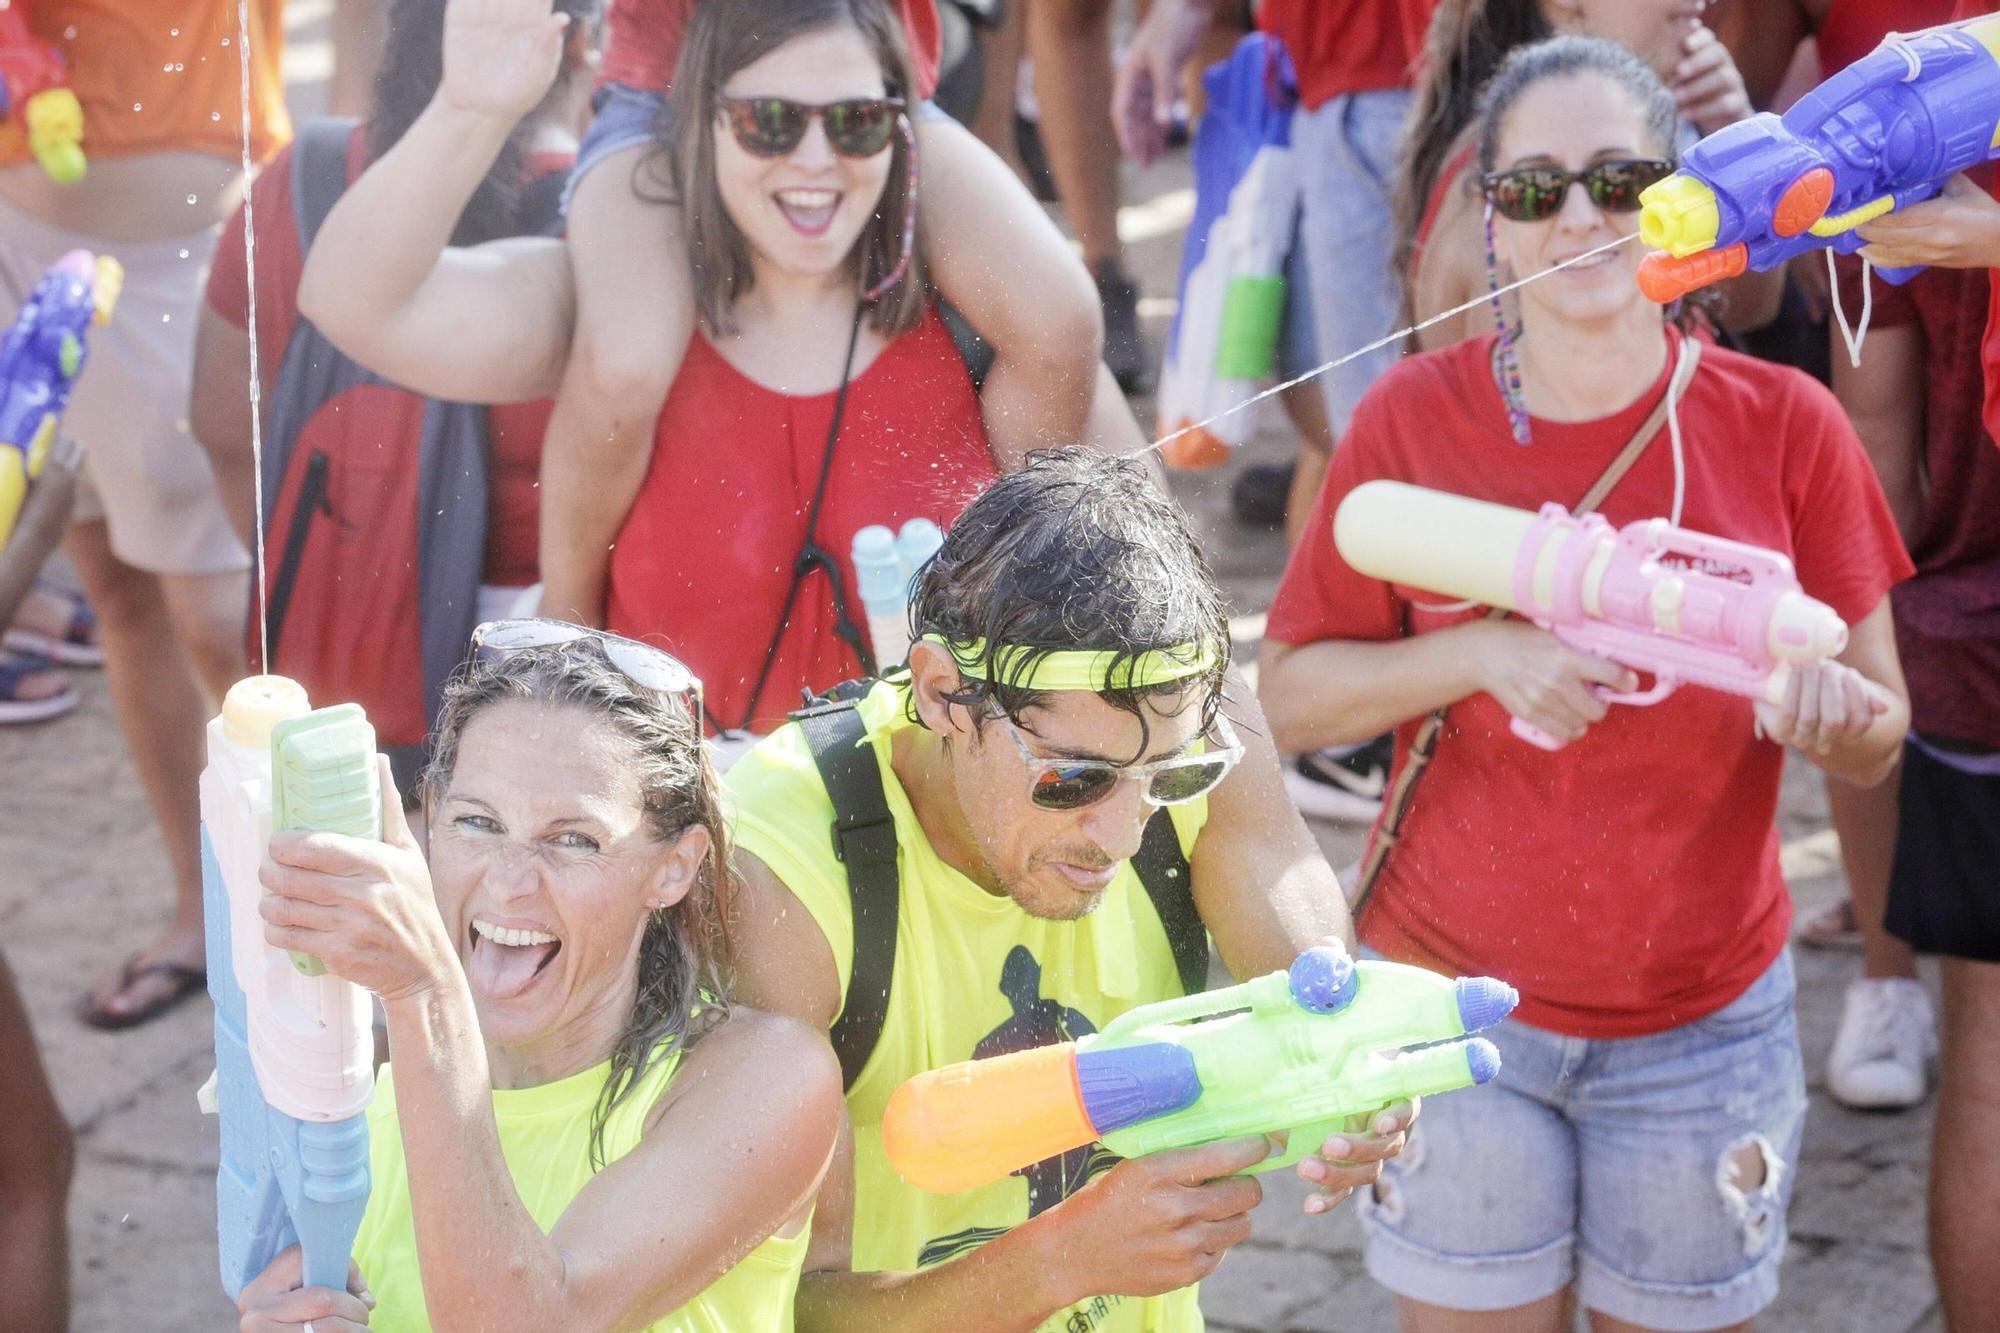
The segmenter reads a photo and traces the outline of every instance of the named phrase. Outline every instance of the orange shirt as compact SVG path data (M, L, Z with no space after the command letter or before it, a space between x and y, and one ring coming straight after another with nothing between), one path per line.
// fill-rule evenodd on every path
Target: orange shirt
M69 84L80 100L85 120L84 151L92 158L134 155L151 151L189 149L233 157L241 151L242 115L236 5L228 0L13 0L16 6L28 4L31 29L58 49L69 64ZM280 70L283 39L282 0L251 0L250 17L252 155L261 162L290 137ZM25 161L29 156L22 127L11 119L0 123L0 166Z

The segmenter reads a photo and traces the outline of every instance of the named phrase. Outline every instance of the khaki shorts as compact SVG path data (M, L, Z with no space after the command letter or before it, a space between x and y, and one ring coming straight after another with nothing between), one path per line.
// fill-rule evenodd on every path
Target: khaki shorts
M0 199L0 320L10 321L47 268L63 254L77 247L112 254L125 268L124 288L110 324L89 331L86 367L71 396L61 429L86 449L73 521L106 521L112 551L127 564L158 574L201 575L245 570L250 560L229 526L206 455L189 431L187 419L197 323L210 256L220 228L154 243L107 242L50 225Z

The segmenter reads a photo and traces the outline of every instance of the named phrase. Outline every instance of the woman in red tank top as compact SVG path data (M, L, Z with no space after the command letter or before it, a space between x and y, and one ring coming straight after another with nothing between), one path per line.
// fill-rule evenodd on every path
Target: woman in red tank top
M677 78L679 123L663 128L659 154L639 180L680 199L701 327L660 416L646 479L613 546L607 627L664 644L703 677L713 726L769 727L810 690L822 690L861 672L865 621L847 552L860 527L924 517L944 525L994 474L974 386L933 305L917 247L910 59L889 0L740 0L695 9ZM475 402L534 396L565 358L575 293L560 242L534 242L353 262L393 209L397 234L462 206L462 182L543 92L561 29L529 2L455 24L440 94L401 142L356 183L322 228L299 293L308 314L394 326L399 378Z
M659 637L703 675L710 710L724 726L761 728L781 722L803 689L824 689L861 671L851 628L864 622L847 553L859 528L923 516L943 524L994 475L972 384L917 272L908 130L849 111L911 86L900 29L888 4L747 0L732 6L697 6L677 84L685 111L665 147L686 214L700 327L658 421L651 467L612 552L606 626L629 637ZM816 120L800 121L796 105L828 107ZM808 569L799 560L808 548L824 554Z

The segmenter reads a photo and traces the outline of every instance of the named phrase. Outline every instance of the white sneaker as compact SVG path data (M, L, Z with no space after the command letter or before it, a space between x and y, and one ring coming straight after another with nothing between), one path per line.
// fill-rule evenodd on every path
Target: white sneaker
M1847 988L1841 1019L1827 1064L1827 1090L1836 1101L1853 1109L1905 1109L1919 1104L1927 1093L1927 1063L1937 1052L1936 1022L1929 994L1913 978L1859 978Z

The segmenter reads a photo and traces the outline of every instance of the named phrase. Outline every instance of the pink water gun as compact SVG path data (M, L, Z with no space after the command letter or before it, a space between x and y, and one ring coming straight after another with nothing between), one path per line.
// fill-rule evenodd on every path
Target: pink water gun
M1370 576L1516 612L1576 649L1655 677L1652 689L1627 693L1597 689L1606 702L1644 706L1658 702L1686 683L1776 704L1783 699L1790 664L1831 658L1847 645L1847 626L1831 608L1803 593L1788 557L1768 549L1675 527L1659 518L1615 529L1599 515L1574 516L1552 502L1535 513L1396 482L1376 481L1360 485L1343 500L1335 516L1335 543L1348 564ZM1552 752L1563 743L1517 717L1514 734Z
M37 36L28 26L28 0L0 0L0 117L22 117L30 150L50 177L61 184L81 179L87 166L81 146L84 128L80 103L68 84L66 63L55 46Z

